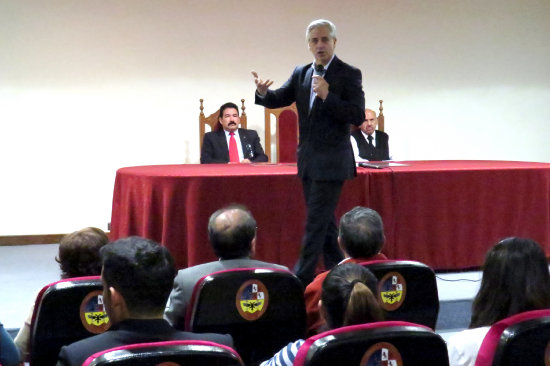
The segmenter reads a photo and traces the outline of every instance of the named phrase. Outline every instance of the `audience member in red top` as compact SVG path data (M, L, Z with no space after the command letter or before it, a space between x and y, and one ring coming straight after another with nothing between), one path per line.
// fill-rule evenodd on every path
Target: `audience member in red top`
M385 255L380 252L383 246L385 239L382 219L376 211L369 208L357 206L343 215L340 221L338 241L340 246L346 257L340 264L347 263L357 263L374 260L388 259ZM319 301L321 298L321 291L323 282L329 271L327 271L318 275L305 289L305 297L307 316L307 331L308 337L323 331L327 330L325 322L320 315Z

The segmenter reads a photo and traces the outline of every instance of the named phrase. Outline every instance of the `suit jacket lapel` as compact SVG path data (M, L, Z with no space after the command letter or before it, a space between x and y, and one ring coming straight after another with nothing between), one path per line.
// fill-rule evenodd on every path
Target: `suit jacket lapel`
M324 79L330 84L332 80L333 75L337 72L341 62L335 55L327 70L325 74Z
M312 64L311 64L307 67L305 76L302 87L306 91L308 92L304 93L304 98L306 99L304 104L307 106L308 114L309 115L310 115L312 110L313 110L315 103L315 99L313 104L310 109L309 107L311 95L311 90L313 71Z
M228 152L229 147L228 146L226 137L225 132L222 128L221 130L218 130L216 134L218 139L219 139L219 145L222 149L221 153L223 154L225 158L229 161L229 150Z

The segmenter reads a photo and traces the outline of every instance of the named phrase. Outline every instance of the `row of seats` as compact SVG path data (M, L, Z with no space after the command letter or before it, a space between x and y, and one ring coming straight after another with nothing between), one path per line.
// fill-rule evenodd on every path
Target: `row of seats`
M226 347L205 342L166 342L127 347L100 355L89 365L104 365L101 360L128 359L144 359L161 355L181 364L182 357L193 359L207 357L217 360L206 364L253 365L270 357L288 343L305 336L305 310L302 284L292 273L273 269L235 269L215 273L204 277L195 287L186 318L187 329L196 332L230 333L234 338L236 352ZM443 339L433 332L439 308L435 275L430 268L418 262L385 260L362 263L378 277L380 302L385 310L387 321L383 322L340 328L309 338L297 357L303 365L332 364L348 364L327 362L333 357L349 357L350 364L358 364L362 358L401 359L404 364L417 364L448 365L447 352ZM101 280L97 276L62 280L45 287L38 296L32 321L30 365L55 365L58 352L62 346L107 330L111 324L103 308ZM532 312L539 317L529 317L530 335L534 334L531 328L542 325L547 332L537 338L545 348L550 338L550 311ZM504 332L509 337L526 332L521 327L512 334ZM516 325L513 320L497 333L497 338L509 326ZM510 357L495 357L503 366ZM116 365L132 364L139 365L138 361L130 363L108 363ZM500 349L493 344L491 349ZM529 355L540 355L531 351ZM425 364L426 357L432 357ZM526 319L518 317L519 322Z

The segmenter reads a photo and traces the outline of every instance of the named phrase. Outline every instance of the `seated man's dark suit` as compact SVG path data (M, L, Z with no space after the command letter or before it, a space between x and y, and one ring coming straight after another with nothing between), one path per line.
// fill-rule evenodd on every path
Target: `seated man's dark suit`
M229 150L224 129L220 129L220 130L209 132L204 135L200 160L201 164L222 163L229 163ZM252 162L267 162L268 158L261 145L259 136L255 130L251 130L239 128L238 131L241 142L244 159L248 159Z
M195 284L203 277L212 273L224 270L238 268L274 268L288 270L287 267L271 263L251 259L245 258L222 260L207 263L179 270L174 282L173 288L169 298L169 306L165 313L165 317L176 329L184 329L185 325L185 318L186 312Z
M351 133L351 135L357 143L359 152L359 156L364 159L371 161L376 161L389 160L389 142L388 144L389 137L387 133L377 130L375 132L375 148L371 147L363 134L361 130L357 129L357 130Z
M228 335L209 333L204 333L200 334L196 333L178 331L171 327L165 319L127 319L117 324L104 333L76 342L61 349L57 366L81 366L88 357L98 352L112 348L131 344L177 340L202 340L214 342L233 347L232 337Z

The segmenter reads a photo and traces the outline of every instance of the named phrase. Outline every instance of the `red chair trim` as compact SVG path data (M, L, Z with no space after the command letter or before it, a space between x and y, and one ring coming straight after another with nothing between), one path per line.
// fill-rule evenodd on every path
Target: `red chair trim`
M88 357L85 361L82 366L87 366L96 358L106 353L114 351L123 350L128 350L132 349L150 347L167 346L190 345L194 345L213 346L225 349L236 356L240 359L240 357L235 350L227 346L213 342L208 341L194 340L185 341L183 340L176 340L172 341L154 342L144 343L132 344L124 346L120 346L101 351L94 354Z
M278 272L294 274L292 272L287 270L277 268L255 267L250 268L236 268L223 270L211 273L206 275L202 277L195 283L189 303L187 305L185 319L185 331L192 331L192 326L191 321L194 317L195 313L194 305L197 300L199 290L203 285L204 280L208 277L214 275L229 272L236 272L258 270L268 270L274 272Z
M84 276L82 277L78 277L62 279L58 281L49 284L43 287L39 292L37 296L35 301L33 313L31 319L31 332L32 330L39 310L39 306L43 296L47 289L57 284L65 282L85 281L92 280L101 280L101 276Z
M358 264L363 265L367 265L383 263L389 263L408 264L419 265L424 266L429 268L430 267L421 262L408 260L394 259L381 259L377 260L373 260L361 262Z
M307 339L303 345L299 349L294 362L295 365L303 365L310 347L314 342L321 338L332 335L337 334L368 329L378 328L385 327L383 328L396 327L411 326L423 328L432 332L434 331L426 326L419 324L401 321L383 321L377 322L342 327L327 331L311 337Z
M550 316L550 309L544 309L542 310L536 310L524 312L503 319L493 324L484 338L481 345L475 362L475 366L491 366L493 361L496 350L501 336L505 329L512 325L516 324L523 321Z

